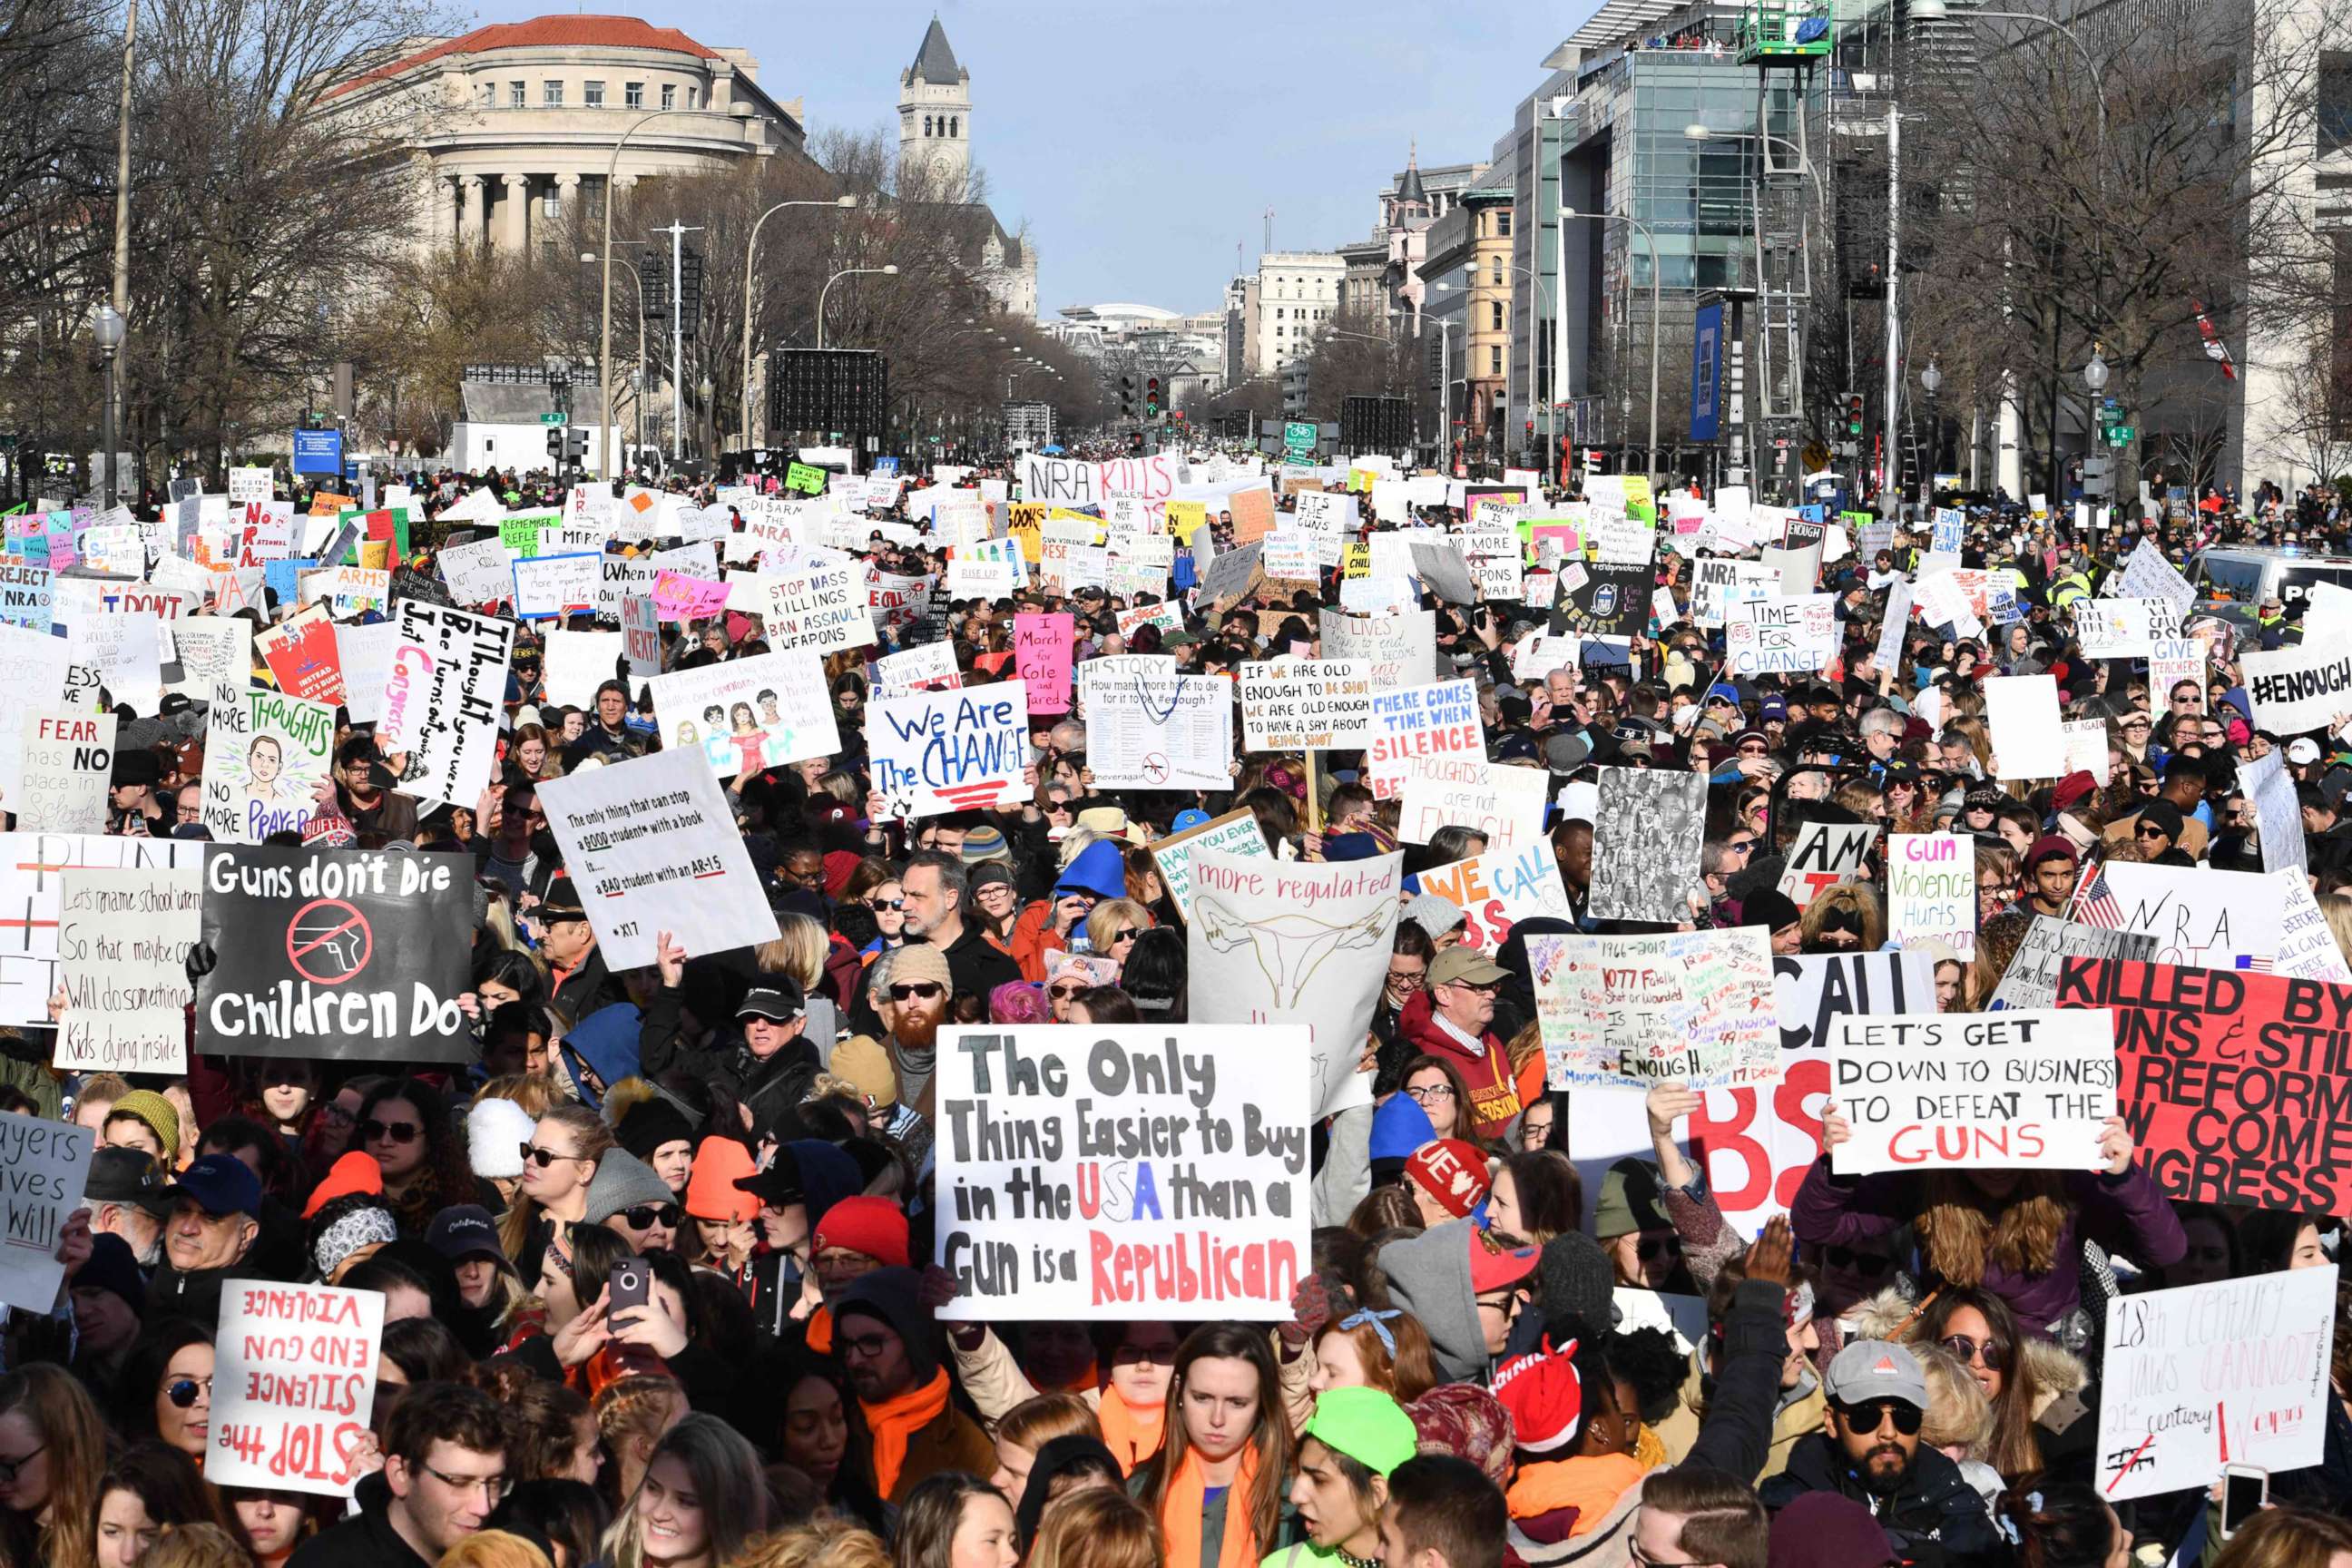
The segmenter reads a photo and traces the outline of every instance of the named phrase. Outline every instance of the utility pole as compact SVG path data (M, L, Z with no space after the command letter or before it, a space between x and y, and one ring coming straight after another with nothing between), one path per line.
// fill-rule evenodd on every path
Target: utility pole
M1885 298L1885 331L1884 391L1885 397L1880 517L1891 521L1901 514L1896 475L1896 446L1902 382L1899 355L1900 344L1898 299L1901 208L1899 138L1900 103L1890 100L1887 110L1888 216L1888 245Z
M675 218L672 225L653 232L668 235L672 241L672 273L670 297L673 344L671 369L673 416L673 464L682 461L685 432L682 415L682 387L684 370L682 353L684 301L682 281L682 237L686 232L700 232L700 226L685 226Z

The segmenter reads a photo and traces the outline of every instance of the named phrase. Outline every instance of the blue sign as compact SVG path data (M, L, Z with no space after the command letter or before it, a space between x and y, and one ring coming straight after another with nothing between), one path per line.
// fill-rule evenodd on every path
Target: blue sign
M894 456L876 458L871 469L873 477L898 478L899 471L899 459Z
M1696 315L1691 405L1690 437L1694 441L1714 441L1718 435L1721 343L1723 326L1723 306L1718 302L1700 308Z
M341 476L343 471L341 431L338 430L297 429L292 434L292 471L298 474L326 473Z

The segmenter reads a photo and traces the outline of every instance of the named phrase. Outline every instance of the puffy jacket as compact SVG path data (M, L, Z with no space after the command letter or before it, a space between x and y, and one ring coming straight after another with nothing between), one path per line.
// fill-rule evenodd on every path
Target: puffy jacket
M1786 1469L1762 1482L1758 1492L1768 1509L1776 1512L1806 1491L1829 1490L1867 1506L1902 1553L1921 1568L1985 1568L2008 1561L2004 1543L1979 1495L1962 1474L1957 1463L1924 1441L1916 1448L1911 1473L1891 1498L1872 1493L1832 1437L1818 1432L1800 1440L1791 1450Z

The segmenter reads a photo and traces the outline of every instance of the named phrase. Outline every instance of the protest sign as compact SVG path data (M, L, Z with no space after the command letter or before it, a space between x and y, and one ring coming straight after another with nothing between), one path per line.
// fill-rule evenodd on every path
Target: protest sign
M1424 845L1439 826L1461 826L1485 836L1489 851L1514 849L1542 837L1542 825L1549 800L1549 774L1541 769L1488 763L1465 756L1424 756L1407 759L1401 794L1400 841Z
M2074 957L2153 960L2158 942L2153 934L2116 930L2035 914L1985 1010L1990 1011L2018 1009L2045 1009L2054 1005L2061 961Z
M68 645L70 652L67 707L93 707L100 688L114 705L128 705L142 712L152 713L162 700L160 625L152 616L134 613L103 612L77 616L68 626Z
M2307 874L2299 869L2286 869L2268 874L2283 900L2281 934L2277 957L2272 967L2272 973L2352 986L2352 971L2312 892Z
M259 844L274 832L303 830L316 808L315 787L330 776L335 725L334 709L262 689L216 689L208 712L203 807L206 830L219 842Z
M2206 668L2207 658L2205 644L2192 637L2151 640L2149 658L2149 688L2152 700L2161 711L2173 711L2171 701L2175 696L2193 696L2195 710L2201 715L2207 709Z
M18 831L70 834L104 832L108 819L108 787L112 766L117 719L111 712L37 711L23 714L19 788L12 802Z
M2265 871L2301 870L2306 868L2308 851L2303 826L2296 779L2287 770L2284 752L2273 747L2259 757L2239 761L2236 766L2237 786L2253 810L2257 837Z
M1835 655L1838 632L1835 595L1809 595L1792 598L1759 598L1727 607L1725 625L1727 670L1737 675L1820 671Z
M196 1047L223 1054L403 1062L470 1061L475 1050L471 1024L457 999L470 988L473 869L470 858L454 855L209 845L204 856L203 941L217 953L216 966L198 983Z
M57 942L59 975L68 995L58 1026L51 1066L68 1071L178 1074L185 1072L186 1009L194 994L185 971L186 955L200 935L200 868L190 866L79 869L63 874Z
M1809 822L1800 825L1785 864L1779 889L1803 910L1824 890L1842 882L1856 879L1864 874L1868 855L1879 830L1876 824L1844 824Z
M2276 1474L2320 1465L2336 1391L2330 1383L2339 1267L2328 1264L2124 1295L2110 1301L2105 1313L2095 1483L2112 1500L2205 1489L2222 1478L2225 1465L2250 1466Z
M273 498L273 470L268 466L234 466L228 470L227 499L233 504L241 504L247 501L268 501Z
M620 613L630 678L640 693L660 671L664 637L648 593L629 594L622 602ZM859 616L866 616L861 606Z
M593 614L604 582L603 554L592 551L516 559L511 569L513 607L517 617L526 620L545 619L577 614Z
M1192 904L1188 915L1188 952L1192 1024L1305 1025L1312 1037L1306 1057L1308 1110L1317 1118L1370 1102L1371 1076L1356 1071L1365 1035L1383 986L1399 910L1402 856L1391 854L1343 863L1290 863L1196 847L1191 851Z
M1198 789L1228 789L1232 781L1232 685L1220 676L1179 674L1174 658L1167 656L1123 655L1096 658L1080 667L1087 756L1097 788Z
M2140 1162L2167 1194L2179 1200L2352 1213L2352 1128L2336 1110L2352 1092L2352 1067L2343 1046L2352 1021L2352 988L2277 975L2115 960L2063 959L2056 994L2059 1007L2105 1007L2113 1012L2121 1077L2118 1109L2133 1133Z
M624 654L624 633L617 631L581 631L557 627L547 630L544 645L544 696L550 703L592 709L598 686L615 678Z
M621 970L652 964L656 959L658 933L668 932L689 956L748 947L775 939L778 926L713 770L692 749L670 750L542 783L539 797L608 964Z
M472 806L488 782L496 756L498 728L509 677L515 623L454 608L403 600L395 616L401 636L386 681L383 719L376 738L383 752L409 754L410 767L401 784L403 791L425 801Z
M1540 935L1527 939L1551 1088L1601 1087L1624 1080L1679 1079L1695 1088L1767 1079L1778 1069L1779 1036L1769 934L1756 927L1624 936Z
M2340 627L2335 634L2270 652L2250 647L2240 656L2245 688L2252 706L2252 716L2257 729L2283 736L2327 728L2336 714L2352 708L2352 644Z
M27 718L62 708L71 654L64 639L21 627L0 626L0 734L22 736ZM0 745L0 809L9 809L21 798L22 746Z
M381 720L384 687L398 642L398 627L395 622L381 621L364 624L336 624L335 630L339 663L343 672L345 701L351 719L357 723L374 723ZM173 633L184 651L184 626L201 623L183 623Z
M656 573L652 594L657 615L665 622L690 623L705 620L722 612L726 606L731 591L724 579L700 577L666 568Z
M877 659L872 700L908 695L915 691L955 689L962 685L962 678L952 645L945 642L929 642Z
M1370 731L1373 683L1370 666L1363 660L1287 660L1243 664L1237 689L1243 722L1245 751L1328 750L1365 745Z
M66 1217L80 1207L96 1136L90 1129L32 1116L0 1116L0 1169L8 1173L0 1194L0 1304L44 1316L58 1307L65 1279L63 1263L56 1255Z
M2153 538L2143 536L2127 560L2117 582L2120 594L2128 597L2162 599L2173 606L2177 616L2185 615L2196 598L2195 589L2163 553Z
M1574 923L1575 919L1549 839L1541 837L1513 851L1497 851L1420 872L1421 891L1444 898L1465 912L1461 944L1491 952L1504 942L1518 921L1543 916Z
M312 605L283 623L256 634L254 643L282 692L304 700L341 707L344 699L339 651L332 624L324 606Z
M607 555L602 558L594 614L599 622L618 621L624 602L633 595L649 597L657 572L647 561Z
M1642 563L1598 563L1578 564L1574 573L1563 572L1547 629L1556 635L1630 637L1643 630L1655 576L1646 562Z
M874 625L870 607L856 580L855 567L845 563L785 573L765 581L765 598L759 610L771 648L778 653L803 647L821 655L874 645Z
M667 750L701 753L712 773L721 778L778 767L813 756L829 756L841 748L830 691L819 656L799 648L657 675L650 683L656 721Z
M461 605L483 608L510 595L513 586L509 552L498 538L490 538L444 547L437 557L437 569L454 598Z
M0 620L47 634L52 624L52 574L48 567L26 564L0 564Z
M1018 792L1028 758L1028 721L1025 689L1018 680L964 689L917 693L871 702L866 728L876 790L884 799L887 816L916 817L991 807Z
M1265 858L1270 857L1265 839L1253 811L1239 809L1178 834L1154 840L1150 848L1163 884L1180 913L1189 921L1192 897L1191 856L1195 847L1238 857Z
M1597 809L1593 830L1589 912L1593 919L1674 922L1689 918L1691 894L1700 882L1699 851L1704 836L1706 780L1685 771L1600 768Z
M221 1289L210 1421L212 1433L204 1472L216 1484L347 1498L368 1468L362 1457L374 1452L371 1431L386 1300L381 1291L232 1278Z
M1060 714L1069 711L1076 642L1074 616L1065 611L1047 614L1021 613L1014 616L1013 635L1016 671L1026 687L1032 713Z
M1376 688L1372 695L1371 722L1366 759L1366 781L1378 799L1401 798L1406 763L1414 756L1484 758L1486 745L1475 681L1465 679L1397 688Z
M960 1027L942 1034L938 1055L938 1262L959 1284L941 1318L987 1321L1018 1310L1068 1321L1132 1319L1287 1321L1290 1294L1310 1269L1306 1028L1193 1026L1088 1029Z
M1329 659L1368 662L1376 689L1428 683L1435 679L1435 612L1417 610L1396 616L1365 617L1327 608L1319 612L1318 622L1323 655Z
M2096 1011L2017 1010L1995 1016L1925 1014L1837 1019L1830 1045L1831 1098L1852 1127L1852 1136L1832 1151L1832 1170L1840 1175L1936 1169L2009 1168L2086 1171L2100 1164L2098 1142L2105 1121L2115 1112L2117 1072L2111 1018Z
M1888 900L1888 936L1900 946L1931 937L1946 942L1964 962L1972 958L1976 948L1977 915L1974 849L1969 840L1953 834L1891 834L1887 864Z
M1778 595L1780 574L1772 568L1760 563L1717 557L1704 557L1693 564L1690 595L1691 618L1697 626L1709 630L1725 628L1728 616L1738 606Z
M1986 716L1994 749L1994 774L2002 781L2059 778L2065 773L2065 745L2053 677L2046 675L1987 678L1982 684Z
M2178 867L2110 861L2101 868L2126 931L2152 933L2158 945L2153 962L2225 969L2263 969L2277 956L2284 912L2274 886L2263 874L2215 870L2206 867ZM2088 911L2078 908L2073 918L2083 919Z
M2147 658L2154 637L2173 638L2179 635L2179 609L2166 599L2118 597L2077 600L2074 609L2077 638L2086 658Z
M11 910L10 919L0 922L0 1024L48 1026L47 1004L59 982L57 967L63 873L80 868L153 867L198 864L205 846L200 841L114 836L20 833L0 834L0 906Z

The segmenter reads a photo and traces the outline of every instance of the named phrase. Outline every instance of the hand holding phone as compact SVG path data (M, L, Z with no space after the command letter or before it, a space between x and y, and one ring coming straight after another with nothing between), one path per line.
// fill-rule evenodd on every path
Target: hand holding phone
M2221 1540L2228 1540L2267 1504L2268 1471L2265 1468L2234 1463L2225 1467L2221 1518L2219 1533Z

